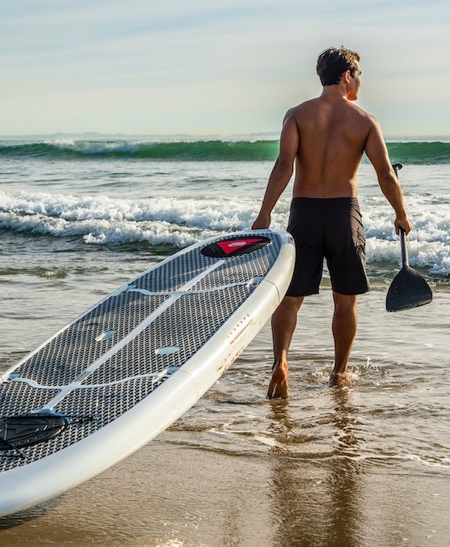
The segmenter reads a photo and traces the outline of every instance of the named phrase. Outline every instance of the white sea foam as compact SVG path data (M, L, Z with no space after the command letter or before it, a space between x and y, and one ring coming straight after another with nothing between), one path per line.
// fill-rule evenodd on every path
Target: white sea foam
M61 237L82 237L86 243L113 245L132 242L147 241L151 244L165 244L184 246L217 233L249 229L258 209L258 202L250 198L244 199L219 198L213 202L207 199L182 199L178 197L161 197L141 199L120 199L103 195L66 195L35 192L23 192L16 194L0 193L0 227L16 231ZM421 215L414 230L408 238L410 265L427 268L433 274L450 275L450 258L447 251L450 241L450 205L441 206L439 216L428 213ZM392 212L380 198L372 198L365 206L364 220L366 229L368 263L380 262L399 264L399 242L393 231ZM285 228L288 205L284 203L274 212L272 227ZM423 198L418 198L412 209L422 208Z
M88 243L115 244L145 240L155 244L165 243L174 245L183 246L218 232L247 229L255 214L255 207L249 202L232 202L228 200L213 205L207 201L189 200L180 200L176 198L151 198L137 201L111 198L104 196L99 197L56 195L36 193L21 193L14 196L1 193L0 227L18 231L62 237L81 236Z

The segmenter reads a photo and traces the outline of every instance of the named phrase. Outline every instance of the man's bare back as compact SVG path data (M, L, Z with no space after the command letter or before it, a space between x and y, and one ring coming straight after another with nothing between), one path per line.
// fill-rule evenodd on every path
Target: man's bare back
M365 143L371 128L369 116L355 105L343 98L322 96L305 103L289 111L285 121L285 125L292 125L292 131L297 130L299 141L298 152L295 159L296 164L293 197L313 197L318 198L357 197L357 173L364 151Z

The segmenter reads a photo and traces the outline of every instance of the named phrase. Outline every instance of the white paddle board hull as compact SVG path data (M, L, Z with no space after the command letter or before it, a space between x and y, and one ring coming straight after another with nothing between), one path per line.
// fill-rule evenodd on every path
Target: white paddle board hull
M265 230L223 236L201 242L170 257L119 289L71 323L2 375L0 387L0 517L37 505L61 494L100 473L134 452L162 432L194 405L228 368L264 325L285 294L292 276L295 254L292 238L285 232ZM131 309L137 318L130 326Z

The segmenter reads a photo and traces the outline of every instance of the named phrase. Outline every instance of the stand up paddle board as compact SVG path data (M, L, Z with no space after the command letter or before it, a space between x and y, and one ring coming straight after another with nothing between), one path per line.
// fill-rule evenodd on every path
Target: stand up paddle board
M146 444L191 408L233 362L266 322L286 292L292 275L295 251L291 237L284 231L259 230L226 235L198 243L168 258L123 286L66 326L0 377L0 517L38 504L61 494L98 474Z

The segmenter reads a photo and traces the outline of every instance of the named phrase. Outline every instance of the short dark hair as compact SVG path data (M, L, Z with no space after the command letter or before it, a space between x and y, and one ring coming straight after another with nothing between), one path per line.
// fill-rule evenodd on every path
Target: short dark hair
M331 47L322 52L318 58L316 68L317 73L323 86L327 86L334 85L339 83L343 74L349 69L352 77L354 77L360 57L357 52L342 47L338 48Z

